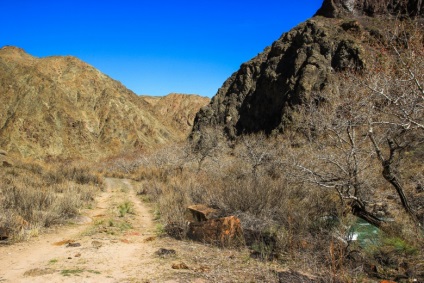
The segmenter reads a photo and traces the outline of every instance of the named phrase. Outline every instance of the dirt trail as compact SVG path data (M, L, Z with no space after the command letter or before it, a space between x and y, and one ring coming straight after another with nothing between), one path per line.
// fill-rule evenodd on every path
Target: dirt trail
M107 189L99 197L95 208L85 210L81 219L83 223L75 224L60 228L49 234L44 234L28 241L9 246L0 246L0 282L165 282L176 275L171 275L169 265L164 265L162 260L154 253L165 244L155 237L155 225L152 219L152 214L136 194L135 188L136 184L129 180L113 179L106 179Z

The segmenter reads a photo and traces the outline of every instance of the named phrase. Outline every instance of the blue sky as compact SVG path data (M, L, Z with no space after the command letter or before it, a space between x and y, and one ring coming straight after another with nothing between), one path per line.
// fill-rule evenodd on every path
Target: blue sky
M120 81L137 94L165 95L172 92L199 94L205 96L213 96L225 80L244 62L254 57L275 40L284 32L311 17L321 5L322 0L272 1L224 1L220 0L210 1L199 0L159 1L106 0L102 1L78 0L71 1L65 0L48 1L38 0L0 0L0 46L11 45L21 47L33 56L41 57L55 55L73 55L94 66L111 77Z

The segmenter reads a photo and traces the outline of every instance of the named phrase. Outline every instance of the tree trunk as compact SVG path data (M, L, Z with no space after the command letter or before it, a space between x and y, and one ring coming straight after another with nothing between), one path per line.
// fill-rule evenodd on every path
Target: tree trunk
M363 204L362 204L358 201L353 201L350 205L352 210L352 214L362 219L378 228L381 228L382 224L386 222L376 217L372 214L367 211L366 210Z
M407 213L411 216L414 221L417 222L417 219L415 213L410 206L406 196L404 193L404 190L395 173L393 172L390 160L387 160L382 162L383 170L382 174L385 179L394 187L401 201L402 205Z

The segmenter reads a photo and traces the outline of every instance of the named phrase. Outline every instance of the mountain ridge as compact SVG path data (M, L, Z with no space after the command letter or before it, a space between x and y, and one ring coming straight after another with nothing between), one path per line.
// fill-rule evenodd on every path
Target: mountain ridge
M149 150L167 143L181 140L187 135L188 129L181 130L164 124L165 118L158 119L153 107L117 81L75 57L69 56L53 56L38 58L30 55L20 48L7 46L0 49L0 91L2 102L0 109L0 148L19 155L40 158L48 156L67 158L96 158L118 154L124 151Z

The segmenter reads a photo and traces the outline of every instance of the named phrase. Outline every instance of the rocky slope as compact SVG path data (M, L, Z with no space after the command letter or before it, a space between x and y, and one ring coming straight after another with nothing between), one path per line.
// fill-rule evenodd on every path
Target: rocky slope
M411 0L407 1L359 0L325 0L315 17L301 24L283 35L269 47L256 57L242 65L223 85L207 107L202 108L197 115L191 136L195 139L200 136L206 127L220 125L229 137L234 137L243 133L249 133L263 131L267 133L282 132L290 123L292 116L292 108L308 98L312 92L338 92L335 82L340 78L339 73L347 68L360 69L366 67L367 57L372 56L374 45L382 39L390 23L391 14L401 13L405 15L418 16L423 15L423 1Z
M196 114L200 108L206 105L210 102L210 98L193 95L172 93L162 97L145 96L139 97L148 102L153 108L156 117L162 121L163 123L180 132L182 138L186 138L192 128L194 119Z
M424 15L424 2L420 0L370 0L325 0L322 6L316 14L327 17L348 17L352 15L356 16L361 15L365 15L372 16L392 14L393 15L422 16Z
M88 159L96 158L138 149L151 149L166 143L181 140L183 135L180 129L170 127L157 118L156 113L150 103L140 98L120 83L103 74L93 67L73 57L58 57L36 58L15 47L2 47L0 53L0 147L12 154L23 156L73 158L78 157Z

